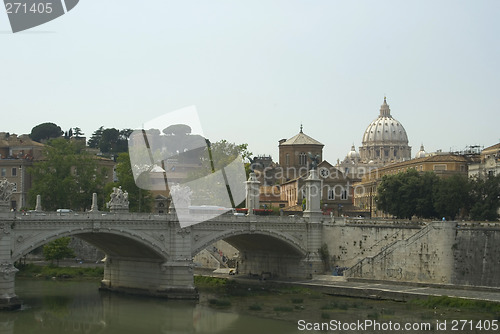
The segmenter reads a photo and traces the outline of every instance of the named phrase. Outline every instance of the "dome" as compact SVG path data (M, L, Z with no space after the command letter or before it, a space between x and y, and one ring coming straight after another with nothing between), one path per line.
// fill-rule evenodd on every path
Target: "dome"
M380 113L377 119L370 123L363 134L362 145L359 150L361 161L366 162L372 160L378 164L383 164L407 160L411 159L411 148L408 144L408 137L406 131L403 126L399 121L392 117L390 109L385 97L380 109Z
M351 151L347 153L346 159L349 160L359 160L360 158L360 154L357 152L356 152L354 144L353 146L352 144Z
M415 159L416 158L422 158L426 156L426 152L425 152L423 144L422 144L420 148L420 151L416 153Z
M408 139L406 131L401 123L392 117L390 110L385 98L384 96L384 101L380 109L380 114L377 119L370 123L365 132L362 141L363 145L378 144L407 145L408 143Z

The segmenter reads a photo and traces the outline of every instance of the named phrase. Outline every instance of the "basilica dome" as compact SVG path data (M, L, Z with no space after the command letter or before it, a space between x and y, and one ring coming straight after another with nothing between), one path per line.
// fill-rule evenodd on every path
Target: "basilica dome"
M372 122L370 124L365 131L362 142L364 144L388 142L406 144L408 144L408 139L406 131L401 123L392 117L390 110L385 98L380 110L380 114L378 118Z
M406 160L411 158L411 149L408 145L408 137L406 131L403 126L399 121L392 117L389 107L384 96L384 101L381 106L378 118L371 122L364 133L360 150L361 159L366 161L373 160L384 163Z

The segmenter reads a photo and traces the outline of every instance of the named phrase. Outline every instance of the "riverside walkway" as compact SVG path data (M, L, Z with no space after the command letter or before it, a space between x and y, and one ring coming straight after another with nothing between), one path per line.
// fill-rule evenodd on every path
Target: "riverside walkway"
M316 289L324 293L333 295L386 300L405 301L417 298L425 298L429 296L444 296L468 299L471 300L480 300L496 302L500 302L500 288L488 287L459 286L443 284L429 284L409 283L382 281L351 279L347 280L342 276L335 276L322 275L316 276L311 280L287 282Z

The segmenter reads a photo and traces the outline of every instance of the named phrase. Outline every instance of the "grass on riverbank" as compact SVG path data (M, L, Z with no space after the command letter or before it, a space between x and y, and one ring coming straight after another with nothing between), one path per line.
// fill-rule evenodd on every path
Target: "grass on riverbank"
M200 303L215 308L229 308L237 312L255 315L262 317L292 321L299 319L305 319L319 322L331 319L342 321L351 321L367 319L389 321L429 321L452 319L463 317L465 312L471 320L487 318L500 320L500 303L462 299L443 296L412 300L408 302L397 302L386 300L378 300L333 296L327 295L313 289L285 284L278 284L271 281L261 282L201 276L195 276L195 285L200 291L209 295L199 299Z
M23 265L19 264L15 267L20 270L16 275L16 277L23 278L41 278L48 279L52 278L65 279L102 279L104 272L104 267L98 267L93 268L89 267L59 267L47 265L48 266L42 266L30 263Z
M496 313L500 316L500 303L492 302L488 301L474 300L459 298L454 298L446 296L430 296L425 299L417 299L410 301L410 305L416 305L424 307L430 309L440 308L444 308L462 310L473 310L477 312L481 312Z

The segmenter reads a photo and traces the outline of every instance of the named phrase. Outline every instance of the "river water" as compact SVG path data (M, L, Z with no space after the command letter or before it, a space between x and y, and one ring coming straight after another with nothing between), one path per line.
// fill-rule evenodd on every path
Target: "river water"
M314 330L314 325L329 323L334 320L349 324L368 320L383 326L393 323L407 324L412 326L425 324L433 327L424 329L398 330L387 328L354 328L346 330L326 328L328 333L497 333L500 319L500 314L476 312L472 310L458 310L453 308L429 309L421 309L409 304L386 301L364 300L326 296L315 293L285 295L263 294L258 301L264 306L259 317L239 313L235 310L248 310L248 303L255 303L255 299L250 299L244 296L232 298L233 307L222 310L211 308L197 301L181 301L142 297L98 291L99 281L62 281L17 279L16 284L16 293L23 301L23 306L20 311L0 312L0 334L87 333L119 334L132 333L137 334L164 333L229 333L233 334L260 333L266 334L297 333L322 333L326 331ZM265 315L276 317L275 306L295 305L287 321L264 318ZM477 323L488 325L488 329L477 329ZM206 301L210 295L202 294L200 299ZM299 324L299 319L309 319L308 323ZM464 326L459 319L471 320ZM301 304L293 304L296 300Z
M134 296L98 291L99 282L32 280L17 279L16 284L16 293L23 301L23 307L20 311L0 313L0 334L51 333L99 333L114 334L137 333L143 334L158 333L293 333L299 332L295 323L260 318L212 309L193 301L178 301Z

